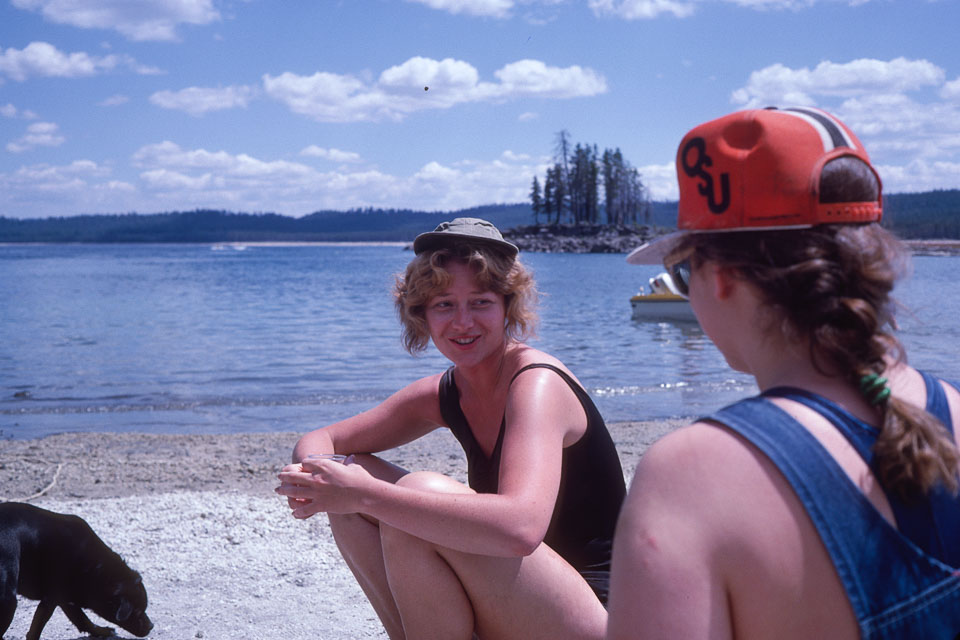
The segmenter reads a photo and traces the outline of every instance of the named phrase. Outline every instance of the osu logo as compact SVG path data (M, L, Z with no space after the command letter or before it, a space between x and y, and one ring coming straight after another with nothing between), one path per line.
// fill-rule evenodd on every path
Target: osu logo
M699 177L702 181L698 186L698 191L701 195L706 197L708 206L711 212L715 214L722 214L730 206L730 194L729 173L720 173L720 200L717 200L714 178L704 167L712 167L712 160L706 152L706 143L702 137L693 137L684 147L681 154L681 163L685 173L692 178ZM689 163L691 152L695 150L696 154L693 162Z

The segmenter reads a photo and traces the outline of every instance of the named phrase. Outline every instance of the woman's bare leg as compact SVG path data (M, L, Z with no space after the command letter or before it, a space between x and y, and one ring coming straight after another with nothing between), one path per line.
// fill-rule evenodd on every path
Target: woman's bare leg
M388 526L380 525L384 556L390 586L408 638L470 638L475 631L482 640L514 638L603 638L606 626L606 611L582 577L553 550L542 544L530 555L520 558L502 558L459 552L430 543ZM434 491L469 492L469 488L439 474L420 472L403 477L401 484Z
M332 533L340 552L381 621L390 638L394 640L402 640L404 636L400 614L392 595L387 579L382 549L379 523L363 514L328 514ZM408 472L404 469L371 455L357 455L354 463L363 465L366 470L376 477L394 483Z
M426 640L432 638L447 640L470 640L473 636L475 625L472 605L457 575L446 561L438 554L430 552L432 545L392 527L381 525L381 539L387 575L395 603L401 616L403 628L407 637ZM473 493L471 489L445 476L429 472L413 472L397 483L424 491ZM428 589L420 589L419 585L429 585Z

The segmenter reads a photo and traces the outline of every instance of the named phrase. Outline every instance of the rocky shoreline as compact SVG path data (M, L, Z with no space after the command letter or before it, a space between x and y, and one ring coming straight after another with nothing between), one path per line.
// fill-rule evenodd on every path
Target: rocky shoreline
M580 223L582 224L540 224L514 227L502 230L504 238L518 246L522 253L614 253L625 254L657 237L671 232L675 229L645 225L634 226ZM960 256L960 239L902 239L903 244L916 256ZM405 250L412 250L412 242L404 246Z
M503 231L505 239L517 245L522 252L608 253L626 253L655 237L668 231L647 225L635 226L595 224L581 223L572 225L560 224L520 226Z
M636 226L593 224L579 224L545 224L514 227L503 231L504 238L517 245L522 252L595 253L628 253L642 244L674 230L645 225ZM960 240L916 239L904 239L903 244L916 256L951 256L960 255Z

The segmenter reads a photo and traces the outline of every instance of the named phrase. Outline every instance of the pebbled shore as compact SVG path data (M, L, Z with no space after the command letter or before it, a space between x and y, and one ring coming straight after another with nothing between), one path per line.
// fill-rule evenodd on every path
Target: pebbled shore
M148 638L162 640L281 640L290 638L345 639L386 638L374 613L338 555L324 517L298 521L291 517L284 501L273 493L277 472L287 462L298 433L216 435L157 435L102 433L59 434L38 440L0 440L0 500L26 500L42 508L84 516L101 538L143 575L149 598L148 613L156 626ZM465 481L464 456L450 433L439 431L384 456L406 468L436 470ZM610 423L628 481L637 461L649 445L687 420ZM11 626L4 639L23 640L37 603L21 598ZM78 640L83 638L58 610L45 628L43 638ZM118 638L133 637L120 629Z

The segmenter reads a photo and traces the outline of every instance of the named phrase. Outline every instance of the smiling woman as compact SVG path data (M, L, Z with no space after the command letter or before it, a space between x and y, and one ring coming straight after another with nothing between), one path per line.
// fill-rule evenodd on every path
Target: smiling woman
M408 266L404 278L398 281L395 294L398 313L402 321L404 346L413 354L425 349L430 338L425 311L432 299L440 292L449 287L453 278L453 266L460 262L469 265L470 279L476 279L478 286L476 293L498 294L503 300L507 335L512 339L521 341L531 336L537 320L535 309L537 292L532 275L520 261L514 259L517 247L505 242L514 252L512 256L497 252L478 252L466 244L427 252L423 251L429 239L429 234L423 234L418 241L421 252ZM456 272L463 273L462 267Z
M395 299L408 352L424 351L429 340L453 363L446 371L411 383L371 410L303 436L294 449L293 462L280 475L279 494L286 496L296 519L326 511L340 550L391 637L496 638L600 638L604 634L612 534L626 489L619 458L600 413L575 377L559 360L522 343L536 325L536 287L530 273L517 257L518 250L491 223L473 218L458 218L416 238L415 257L395 285ZM437 473L402 469L372 455L419 438L439 427L448 427L463 447L468 461L468 487ZM350 455L346 464L306 458L324 452Z

